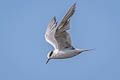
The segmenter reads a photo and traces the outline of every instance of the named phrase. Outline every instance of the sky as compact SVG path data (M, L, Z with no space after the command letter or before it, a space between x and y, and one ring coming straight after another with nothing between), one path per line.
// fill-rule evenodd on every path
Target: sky
M119 6L120 0L0 0L0 80L120 80L120 4ZM76 7L76 11L71 20L71 27L69 31L72 38L72 43L75 48L86 49L91 48L95 48L95 50L83 53L75 57L69 59L57 60L52 60L47 64L45 64L47 59L47 55L49 51L55 49L45 41L44 35L48 24L55 15L59 24L61 20L71 6L75 2L77 3Z

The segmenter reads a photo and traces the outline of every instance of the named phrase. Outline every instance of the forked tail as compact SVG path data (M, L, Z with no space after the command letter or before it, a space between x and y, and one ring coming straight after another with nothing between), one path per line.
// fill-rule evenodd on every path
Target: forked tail
M89 51L96 50L94 49L81 49L80 48L79 53Z
M83 52L85 51L89 51L94 50L96 49L84 49Z

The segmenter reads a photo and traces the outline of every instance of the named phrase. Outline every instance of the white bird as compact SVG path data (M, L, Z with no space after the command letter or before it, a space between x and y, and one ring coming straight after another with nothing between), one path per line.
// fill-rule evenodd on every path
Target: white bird
M72 46L71 39L69 33L68 34L67 30L70 29L70 19L74 13L75 12L76 4L75 2L64 17L61 22L58 26L59 27L55 27L57 26L56 17L53 18L48 25L48 27L45 34L45 38L47 42L51 44L54 48L55 50L49 52L47 58L48 58L46 64L48 63L50 59L61 59L70 58L79 54L86 51L93 50L91 49L77 49Z

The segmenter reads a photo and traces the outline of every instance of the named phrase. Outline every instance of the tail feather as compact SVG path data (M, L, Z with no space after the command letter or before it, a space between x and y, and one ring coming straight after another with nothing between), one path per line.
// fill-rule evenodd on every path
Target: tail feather
M84 49L83 52L85 51L89 51L94 50L96 49Z
M77 51L79 52L79 53L87 51L91 51L96 49L81 49Z

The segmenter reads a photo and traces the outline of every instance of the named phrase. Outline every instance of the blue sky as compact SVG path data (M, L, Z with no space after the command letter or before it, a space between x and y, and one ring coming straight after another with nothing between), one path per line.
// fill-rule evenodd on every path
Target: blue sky
M0 80L120 80L120 24L120 9L119 0L58 0L4 0L0 0L0 38L1 36L0 43ZM69 31L72 37L72 42L74 47L83 49L88 48L96 48L96 50L84 53L70 59L58 60L52 60L46 65L45 63L47 58L46 57L48 52L54 48L44 40L44 36L47 26L53 16L56 16L59 23L65 14L75 1L77 5L76 11L71 21L71 28Z

